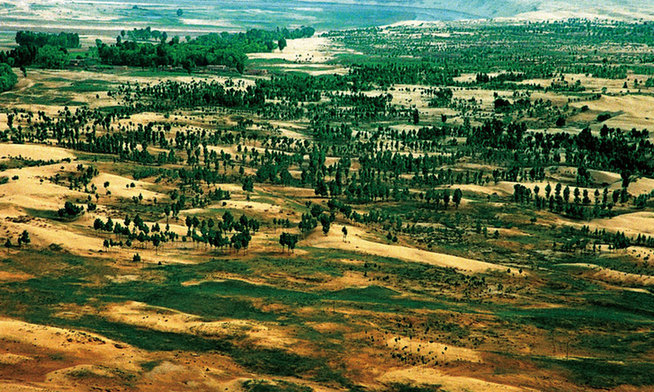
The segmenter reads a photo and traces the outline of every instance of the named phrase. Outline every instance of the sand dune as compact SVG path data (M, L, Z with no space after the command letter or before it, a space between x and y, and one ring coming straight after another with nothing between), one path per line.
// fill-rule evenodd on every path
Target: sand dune
M468 272L483 272L489 270L496 270L505 269L505 267L498 265L461 257L439 253L432 252L398 245L390 245L376 242L364 239L367 235L364 231L356 227L351 226L347 226L348 234L346 241L344 241L340 228L335 226L326 237L321 233L315 233L309 238L308 243L312 246L320 248L332 248L352 251L386 257L390 257L412 262L424 263L440 267L449 267Z
M36 160L42 160L46 161L53 160L60 160L68 158L72 160L76 159L75 155L68 150L61 148L41 145L23 144L16 144L0 143L0 160L4 159L21 157L25 159Z
M385 383L409 383L423 385L438 385L450 392L513 392L526 391L530 390L507 385L489 382L470 377L456 376L448 375L440 370L428 367L411 367L411 368L392 370L379 377L378 381Z

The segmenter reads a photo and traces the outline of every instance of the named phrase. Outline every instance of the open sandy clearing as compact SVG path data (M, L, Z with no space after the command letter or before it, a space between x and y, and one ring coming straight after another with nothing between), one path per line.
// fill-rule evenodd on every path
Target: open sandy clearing
M36 167L26 167L19 169L10 169L1 173L11 179L7 183L0 185L0 202L4 204L8 204L23 208L33 208L43 210L55 210L61 208L66 200L72 197L86 198L88 195L52 183L47 179L60 171L73 170L74 163L68 164L59 164ZM63 165L64 169L60 170ZM17 175L18 179L14 179Z
M572 104L574 106L581 107L585 105L594 111L609 112L615 113L618 112L623 112L623 114L618 115L604 122L608 127L615 128L620 128L624 130L631 130L632 128L643 129L652 129L654 126L654 98L649 96L642 96L628 95L626 96L602 96L601 99L593 101L584 101Z
M147 187L152 185L146 182L131 179L117 175L105 173L101 173L93 179L92 182L97 188L100 194L105 193L107 189L114 196L126 198L139 197L137 196L142 195L144 199L149 200L156 198L160 199L166 196L166 195L148 190ZM108 181L109 185L105 190L104 184Z
M348 234L347 238L344 242L341 231L334 227L327 236L317 233L310 237L308 243L312 246L320 248L332 248L365 253L385 257L389 257L412 262L423 263L441 267L449 267L464 271L473 272L483 272L489 270L500 270L505 268L501 266L466 258L438 253L397 245L391 245L374 242L364 239L366 235L364 231L358 228L351 226L347 226Z
M387 343L391 349L403 352L410 352L416 355L420 355L427 358L435 358L437 361L447 363L461 361L479 363L484 362L477 351L470 349L440 343L417 340L404 337L399 338L388 338Z
M512 386L489 382L469 377L447 375L439 370L433 368L423 367L410 367L412 368L393 370L388 372L378 378L378 381L385 383L405 383L427 385L438 385L449 392L512 392L527 391L524 389Z
M74 160L76 157L69 151L63 148L40 145L24 144L16 144L0 143L0 159L17 158L21 157L25 159L46 161L68 159Z
M629 285L644 286L654 286L654 276L629 273L614 270L598 266L598 265L586 263L575 263L573 264L564 264L575 267L586 268L592 271L591 276L592 278L604 281Z
M215 208L236 209L242 211L247 214L248 211L255 212L265 212L274 214L278 214L282 211L282 207L278 206L267 203L252 201L238 200L226 200L218 204L210 206L210 208Z
M37 346L51 351L70 353L78 357L87 359L95 363L103 363L134 371L140 370L137 361L142 357L137 350L118 343L96 334L28 323L13 319L1 318L0 323L0 340L5 340L13 342Z
M636 179L630 182L627 189L630 194L634 196L638 196L644 194L650 194L654 189L654 179L644 177ZM610 189L621 189L622 184L620 182L613 185Z
M304 38L289 40L287 42L287 47L282 51L276 49L270 53L258 53L248 54L249 59L279 59L297 63L325 63L333 58L333 49L334 45L328 38L315 36L310 38Z
M8 383L0 382L0 390L7 392L47 392L48 389L37 387L20 384L14 383Z
M296 341L285 334L281 329L248 320L240 320L234 319L219 321L203 321L200 317L166 308L156 307L137 302L127 302L127 303L112 305L103 312L103 316L112 321L133 325L158 331L188 334L193 334L201 336L224 337L244 335L253 340L256 344L267 347L289 347Z
M589 226L593 229L595 228L604 229L614 232L615 231L622 231L629 235L645 234L650 236L654 234L654 212L642 211L643 212L638 212L620 215L615 217L602 219L595 219L591 221Z

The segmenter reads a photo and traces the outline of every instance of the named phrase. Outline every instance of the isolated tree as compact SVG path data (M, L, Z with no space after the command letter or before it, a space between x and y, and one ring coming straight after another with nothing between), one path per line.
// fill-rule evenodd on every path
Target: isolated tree
M462 199L462 191L458 188L454 190L452 201L453 201L457 209L458 209L460 203Z
M283 37L278 40L278 46L281 52L282 51L287 47L287 42L285 38Z
M284 232L282 233L281 234L279 240L279 244L282 246L283 250L284 251L287 244L287 239L288 233Z
M249 176L244 178L242 186L243 191L248 192L253 192L254 181L253 177Z
M343 237L343 241L345 242L347 238L348 232L347 228L348 227L344 226L342 228Z
M28 230L24 230L18 238L18 246L20 246L23 244L29 244L31 241L29 234L27 231Z
M322 230L324 235L328 234L330 229L331 221L330 217L326 214L322 214L321 216L320 214L319 220L322 226Z
M289 235L288 241L287 244L292 253L293 252L295 248L298 241L298 239L297 235Z
M279 242L282 247L288 247L289 251L292 251L295 247L298 241L298 239L297 235L292 234L284 232L280 236Z

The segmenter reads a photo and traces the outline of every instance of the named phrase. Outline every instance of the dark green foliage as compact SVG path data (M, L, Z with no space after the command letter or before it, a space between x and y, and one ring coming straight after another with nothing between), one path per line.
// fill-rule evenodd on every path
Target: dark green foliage
M76 217L81 214L84 210L84 207L80 206L78 206L69 201L66 201L63 208L59 209L57 213L59 217L64 218L72 218Z
M302 356L279 349L262 349L258 350L237 350L231 354L234 361L252 371L267 374L279 376L297 376L320 367L323 364L319 360Z
M276 380L274 384L264 380L247 380L242 385L245 392L311 392L312 388L305 386L279 380Z
M127 36L133 40L120 41L112 45L107 45L101 42L97 42L98 54L101 61L106 64L117 65L126 65L146 67L182 67L190 71L196 66L221 65L235 69L240 73L244 72L247 58L246 53L271 51L274 47L271 42L279 39L279 43L285 43L285 38L293 38L308 37L314 34L312 28L303 28L292 31L285 29L279 31L249 30L244 33L214 33L201 36L186 42L181 42L175 38L168 42L166 33L146 28L130 31ZM151 37L161 42L157 44L147 42Z
M36 57L34 61L37 66L44 68L52 68L57 69L62 68L66 66L68 62L68 54L66 49L50 45L46 45L38 49Z
M542 358L537 361L546 366L565 370L574 382L588 387L606 389L613 388L625 384L637 386L647 386L654 385L654 364L643 362L628 362L622 363L601 359L576 358L567 360L559 359Z
M15 84L16 84L18 79L16 75L8 64L4 63L0 63L0 92L3 92L12 89Z
M386 392L437 392L441 391L440 385L419 385L399 383L393 383L387 386Z
M39 32L23 31L16 32L16 43L22 46L33 46L40 48L48 45L50 46L64 48L76 48L80 46L79 35L76 33L61 32L57 34Z
M611 118L613 116L609 113L602 113L597 116L597 121L599 122L603 122Z

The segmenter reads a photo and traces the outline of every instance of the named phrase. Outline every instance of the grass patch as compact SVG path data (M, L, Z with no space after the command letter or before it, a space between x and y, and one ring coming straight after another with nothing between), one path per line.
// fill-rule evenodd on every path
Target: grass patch
M312 358L305 357L278 349L262 349L258 350L238 350L231 354L234 361L252 371L281 376L296 376L318 368L323 365L322 361Z
M307 386L297 384L281 380L277 380L273 383L265 380L248 380L242 383L242 387L245 392L310 392L314 390Z
M575 383L588 386L594 388L613 388L625 384L637 386L647 386L654 385L654 364L650 363L634 362L629 362L621 363L597 359L574 359L568 360L558 359L544 358L537 361L545 367L563 370Z

